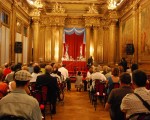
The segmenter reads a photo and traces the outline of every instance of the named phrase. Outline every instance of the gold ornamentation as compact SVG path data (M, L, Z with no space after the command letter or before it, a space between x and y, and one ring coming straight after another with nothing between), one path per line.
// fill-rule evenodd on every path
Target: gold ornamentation
M100 18L98 17L93 17L95 16L91 17L93 16L89 17L86 17L85 20L85 26L100 26Z
M96 8L94 3L90 6L89 7L89 11L86 13L93 14L98 14L98 10Z
M43 16L41 19L41 23L42 25L51 26L64 26L65 16L57 16L51 15L53 16Z
M34 9L33 12L33 16L40 16L41 11L37 9Z
M63 5L61 5L56 2L57 3L53 6L52 13L65 13L65 9L61 6Z
M83 18L67 18L65 21L65 25L74 25L77 26L75 25L79 26L77 25L84 26L85 22Z

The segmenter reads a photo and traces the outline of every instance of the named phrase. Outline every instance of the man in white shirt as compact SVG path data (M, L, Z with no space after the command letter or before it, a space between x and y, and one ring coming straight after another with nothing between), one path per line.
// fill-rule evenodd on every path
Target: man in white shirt
M65 67L65 65L63 65L59 64L60 67L58 69L59 73L60 71L64 78L64 81L68 82L67 83L67 90L70 91L71 89L71 83L69 77L68 71Z
M68 71L65 67L65 65L60 65L60 68L59 66L58 71L60 71L64 78L65 81L66 79L66 78L70 77L68 75Z
M96 66L95 71L91 76L92 82L92 87L96 86L95 85L95 80L98 79L102 81L106 81L106 77L100 72L100 68L98 66L97 68Z

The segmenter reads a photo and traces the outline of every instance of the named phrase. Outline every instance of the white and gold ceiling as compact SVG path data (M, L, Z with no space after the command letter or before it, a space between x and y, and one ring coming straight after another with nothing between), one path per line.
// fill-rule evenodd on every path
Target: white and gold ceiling
M126 0L17 0L15 1L19 2L23 4L26 3L29 8L28 9L29 12L31 9L35 9L37 8L41 10L43 12L47 13L51 13L55 4L57 3L62 6L60 7L63 8L66 14L67 13L69 15L78 15L87 13L89 11L89 7L93 5L94 5L95 8L99 14L104 14L109 10L107 9L112 10L117 9L118 6Z

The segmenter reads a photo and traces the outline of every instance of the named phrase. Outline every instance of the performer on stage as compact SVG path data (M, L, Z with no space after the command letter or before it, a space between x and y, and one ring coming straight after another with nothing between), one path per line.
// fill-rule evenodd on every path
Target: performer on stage
M91 55L88 59L88 62L87 65L89 69L93 64L93 59Z

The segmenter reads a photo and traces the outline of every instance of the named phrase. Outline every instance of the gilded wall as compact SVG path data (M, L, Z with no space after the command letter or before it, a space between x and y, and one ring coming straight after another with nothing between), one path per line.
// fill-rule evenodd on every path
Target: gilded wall
M122 56L126 57L129 62L134 63L138 63L141 69L143 69L149 72L150 60L150 52L149 46L150 44L149 39L150 25L149 23L150 19L149 15L150 11L150 1L144 0L140 0L136 2L133 0L123 7L125 8L120 11L121 18L120 16L120 52L121 50L120 56ZM126 44L128 44L129 43L133 43L135 50L133 55L127 55L126 52ZM123 13L124 10L124 15Z

